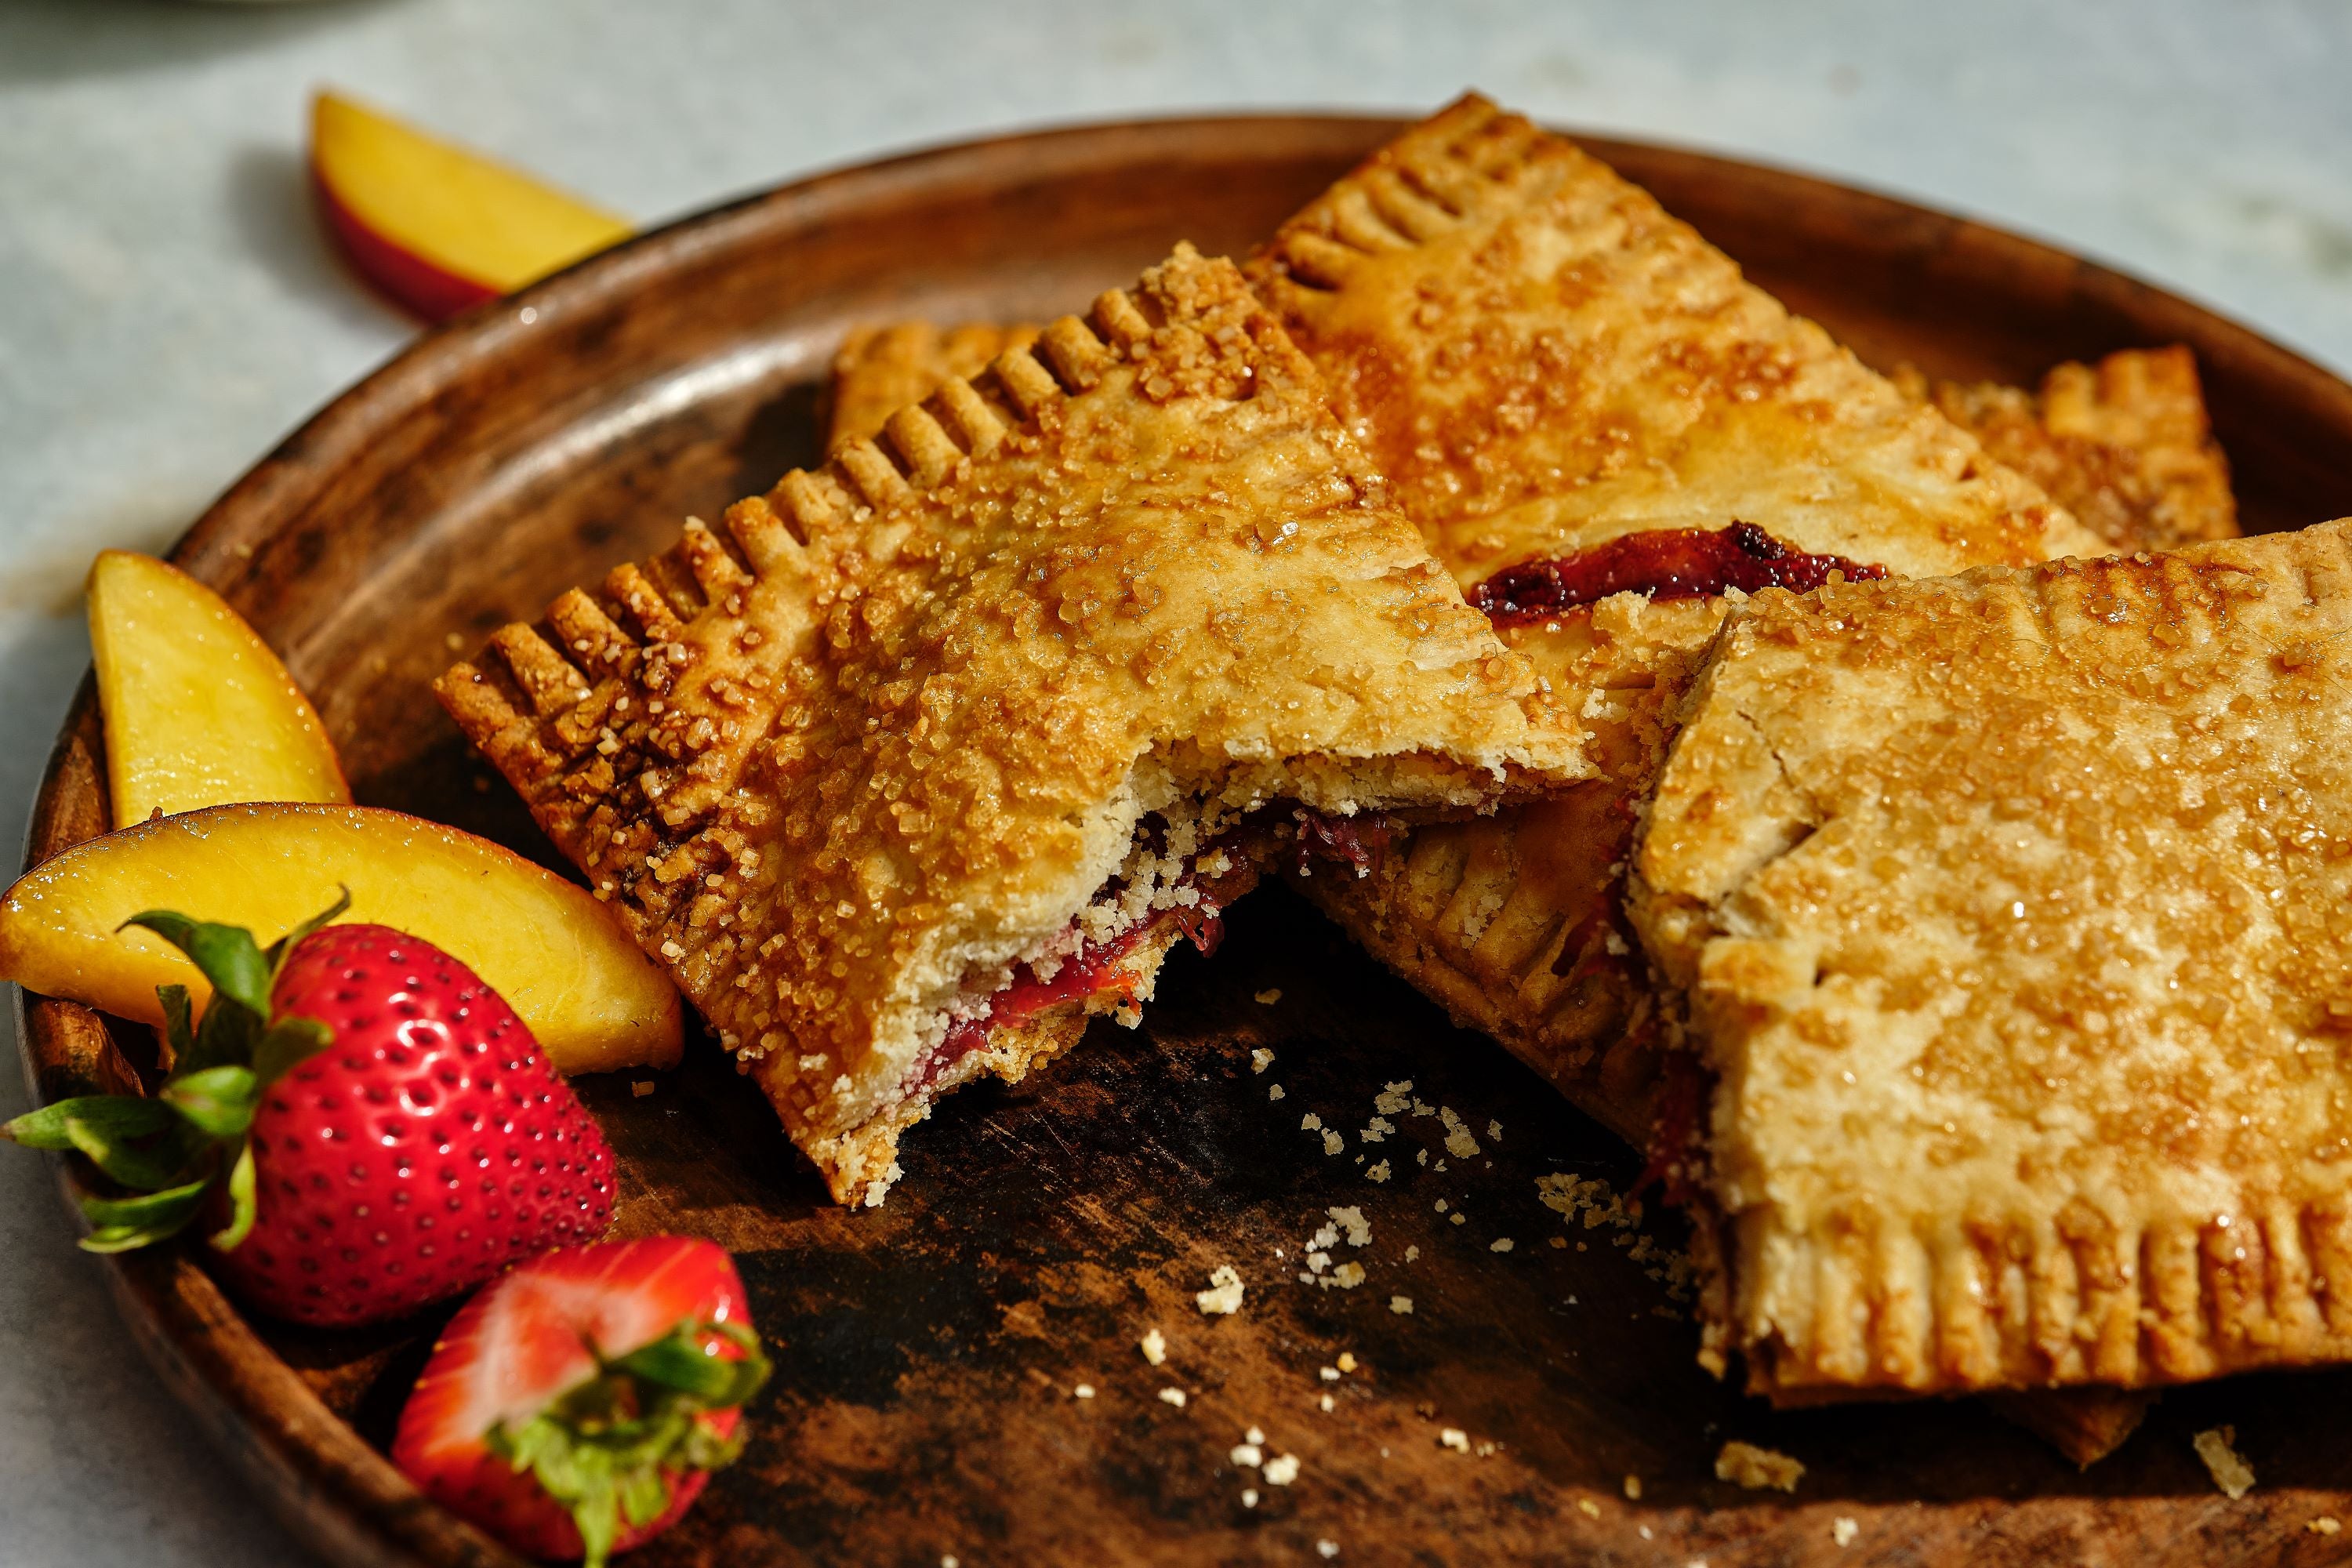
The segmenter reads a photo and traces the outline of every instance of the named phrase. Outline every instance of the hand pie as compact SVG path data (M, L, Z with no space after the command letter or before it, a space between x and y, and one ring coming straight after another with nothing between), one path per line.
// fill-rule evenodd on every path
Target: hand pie
M1657 1063L1645 989L1617 906L1634 805L1653 781L1677 696L1720 622L1728 587L1808 586L1832 574L1929 574L2106 548L2034 488L1741 277L1736 265L1639 190L1567 142L1473 96L1406 132L1289 221L1247 270L1330 385L1342 421L1365 444L1441 560L1592 727L1601 777L1562 797L1486 820L1417 832L1369 879L1312 880L1307 890L1370 949L1468 1024L1496 1036L1589 1111L1636 1143L1647 1142Z
M827 397L827 451L846 440L879 438L890 416L930 397L948 381L977 377L1003 352L1035 342L1035 327L963 324L943 331L925 321L909 321L852 331L835 356Z
M2211 434L2193 355L2185 346L2116 353L2094 364L2066 363L2051 370L2037 394L1995 384L1927 384L1914 372L1896 377L1906 395L1930 401L1957 425L1975 435L1990 455L2032 479L2110 543L2126 551L2159 550L2239 534L2227 464Z
M1644 944L1687 1005L1691 1043L1716 1079L1702 1187L1713 1276L1704 1308L1713 1355L1743 1354L1751 1387L1788 1402L1866 1388L1919 1394L2084 1383L2148 1385L2352 1357L2352 799L2343 763L2352 723L2352 521L2179 552L1759 596L1738 613L1695 688L1638 846L1631 910Z
M1213 938L1215 911L1277 856L1368 860L1370 814L1468 815L1588 775L1578 732L1544 707L1532 672L1465 602L1330 416L1318 378L1229 264L1181 250L1130 293L1108 292L1094 307L887 422L888 449L860 440L729 512L724 534L691 523L674 554L558 600L542 628L508 626L480 666L459 665L438 683L446 706L761 1083L841 1201L878 1202L896 1174L896 1139L942 1092L987 1071L1012 1079L1073 1042L1091 1012L1135 1013L1170 942Z

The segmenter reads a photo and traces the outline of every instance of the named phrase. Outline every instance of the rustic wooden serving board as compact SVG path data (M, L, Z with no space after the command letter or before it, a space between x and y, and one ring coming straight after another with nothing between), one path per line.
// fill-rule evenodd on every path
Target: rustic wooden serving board
M1139 1033L1101 1025L1072 1058L1015 1090L968 1090L906 1142L907 1176L879 1212L830 1208L758 1099L705 1039L641 1098L625 1075L581 1084L623 1158L622 1233L697 1232L737 1248L779 1363L745 1459L636 1564L1319 1562L1547 1562L1762 1563L2322 1563L2352 1550L2307 1522L2352 1516L2351 1375L2247 1379L2173 1393L2123 1452L2084 1475L1977 1402L1772 1413L1698 1372L1694 1335L1629 1230L1570 1224L1538 1200L1540 1176L1630 1181L1633 1157L1481 1037L1457 1031L1286 892L1241 906L1215 958L1178 955ZM1041 319L1127 279L1181 238L1238 253L1395 127L1386 121L1292 117L1089 128L957 148L803 183L667 229L426 338L317 417L220 500L177 552L285 650L341 747L361 798L456 822L549 858L523 813L465 753L425 682L481 635L815 456L816 383L845 327L896 317ZM2174 341L2195 346L2251 527L2292 526L2352 511L2352 387L2166 294L2006 235L1800 177L1653 147L1589 143L1878 364L2025 382L2056 360ZM181 1254L107 1261L129 1331L288 1521L329 1559L353 1564L510 1563L511 1558L413 1494L379 1453L439 1316L348 1335L246 1321ZM22 1042L43 1099L132 1082L152 1047L72 1005L27 997ZM104 829L101 739L87 686L39 798L31 859ZM1810 1467L1793 1499L1716 1482L1712 1457L1732 1436L1786 1450ZM1332 1208L1360 1208L1370 1240L1328 1249L1365 1276L1352 1289L1301 1283L1302 1253ZM2262 1486L2232 1504L2206 1479L2189 1435L2231 1422ZM1401 1112L1381 1142L1361 1140L1383 1086L1409 1080L1411 1098L1456 1112L1481 1152L1448 1152L1440 1119ZM1278 1488L1229 1457L1252 1426L1299 1471ZM1221 1263L1247 1282L1239 1313L1205 1318L1192 1300ZM1136 1345L1155 1326L1169 1344L1158 1367Z

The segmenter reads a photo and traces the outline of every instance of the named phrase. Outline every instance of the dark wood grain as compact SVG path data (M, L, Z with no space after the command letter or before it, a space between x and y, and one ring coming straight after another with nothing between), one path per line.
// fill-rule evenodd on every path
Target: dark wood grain
M1696 1369L1693 1328L1611 1227L1570 1229L1536 1198L1544 1173L1632 1178L1622 1146L1350 950L1301 901L1273 892L1244 904L1214 960L1176 959L1141 1032L1102 1026L1070 1060L1018 1089L966 1092L907 1140L907 1176L880 1212L832 1209L758 1099L704 1040L644 1099L621 1077L581 1084L624 1158L623 1231L690 1230L736 1247L780 1361L747 1457L639 1564L1311 1562L1325 1539L1349 1562L2315 1563L2344 1553L2307 1521L2352 1514L2352 1463L2337 1419L2352 1376L2249 1379L2175 1393L2121 1455L2083 1476L1974 1403L1769 1413ZM316 697L362 798L454 821L551 859L518 807L466 755L425 689L451 651L813 455L814 378L849 324L900 317L1038 319L1126 279L1179 238L1239 252L1394 127L1372 120L1250 119L1083 129L948 150L792 185L658 233L425 338L289 438L204 517L176 554L255 620ZM2179 341L2196 348L2252 525L2290 526L2352 511L2352 388L2221 320L2125 278L1990 229L1796 176L1653 147L1589 143L1874 362L2025 382L2057 359ZM286 1521L327 1558L354 1564L509 1563L511 1559L411 1492L379 1453L437 1319L334 1336L246 1321L184 1255L105 1262L131 1336ZM21 1037L41 1098L139 1082L145 1044L72 1005L27 997ZM101 737L87 685L43 786L28 853L35 862L105 827ZM1372 1147L1359 1140L1383 1083L1410 1079L1422 1100L1455 1108L1485 1149L1465 1162L1423 1118ZM1299 1285L1301 1243L1339 1205L1371 1221L1358 1289ZM1811 1467L1796 1497L1743 1492L1712 1479L1713 1454L1735 1436L1788 1450ZM2189 1448L2191 1432L2228 1421L2263 1480L2242 1503L2220 1497ZM1253 1424L1302 1468L1283 1489L1235 1469L1228 1453ZM1204 1319L1191 1300L1222 1262L1249 1283L1240 1314ZM1151 1325L1169 1336L1168 1364L1148 1366L1135 1342ZM1298 1123L1311 1110L1347 1138L1337 1156Z

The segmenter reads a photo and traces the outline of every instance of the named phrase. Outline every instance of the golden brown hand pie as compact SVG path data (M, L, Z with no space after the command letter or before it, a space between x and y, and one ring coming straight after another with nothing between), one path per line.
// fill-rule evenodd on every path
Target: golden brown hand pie
M2352 796L2343 765L2352 724L2352 521L2139 556L1759 596L1732 623L1695 688L1638 847L1632 911L1649 952L1688 1003L1691 1042L1718 1079L1707 1128L1710 1352L1745 1356L1750 1386L1785 1400L1866 1388L1920 1394L2067 1384L2156 1384L2352 1356Z
M2034 488L1739 276L1737 266L1636 188L1567 142L1473 96L1402 135L1292 219L1248 270L1331 385L1343 421L1369 447L1441 559L1473 593L1500 576L1536 590L1502 615L1507 637L1591 723L1602 776L1570 798L1482 822L1419 832L1369 880L1310 883L1311 892L1370 947L1466 1022L1496 1035L1587 1110L1631 1138L1646 1138L1655 1061L1643 1018L1647 997L1615 906L1633 806L1653 780L1676 698L1721 618L1723 600L1697 591L1738 582L1813 581L1837 567L1927 574L2105 548ZM1668 591L1574 602L1581 590L1644 581Z
M894 1177L896 1139L945 1090L986 1071L1013 1079L1075 1039L1089 1012L1133 1012L1176 935L1211 936L1214 913L1270 859L1323 850L1360 861L1360 814L1469 814L1589 774L1579 735L1434 562L1330 416L1318 378L1233 268L1181 250L1129 293L1106 293L1085 321L1070 317L887 423L888 450L861 440L729 512L725 535L691 523L677 552L556 602L543 629L508 626L480 666L459 665L438 684L447 708L759 1081L840 1200L877 1203Z
M1038 329L1025 325L961 324L944 331L920 321L854 331L835 356L827 396L827 451L845 440L879 438L890 416L931 396L946 381L976 377L1004 351L1034 343Z
M1929 400L1958 426L1975 435L1991 456L2032 479L2109 542L2126 551L2170 549L2198 541L2236 537L2239 531L2226 460L2213 440L2193 355L2186 347L2115 353L2094 364L2065 363L2048 372L2038 394L1996 384L1929 384L1908 371L1895 379L1908 395Z

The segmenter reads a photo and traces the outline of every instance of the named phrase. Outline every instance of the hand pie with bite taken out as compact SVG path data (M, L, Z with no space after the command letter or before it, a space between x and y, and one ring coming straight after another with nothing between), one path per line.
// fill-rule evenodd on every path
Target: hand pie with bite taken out
M447 709L755 1077L841 1201L877 1203L897 1175L896 1142L940 1094L984 1072L1013 1079L1074 1042L1090 1013L1133 1015L1173 940L1213 938L1216 912L1269 865L1323 854L1349 871L1371 858L1365 823L1473 815L1587 777L1581 735L1434 562L1329 413L1319 379L1229 264L1181 249L1131 292L1115 292L887 422L886 446L858 439L728 513L724 534L692 523L676 552L556 601L542 627L509 626L438 684Z

